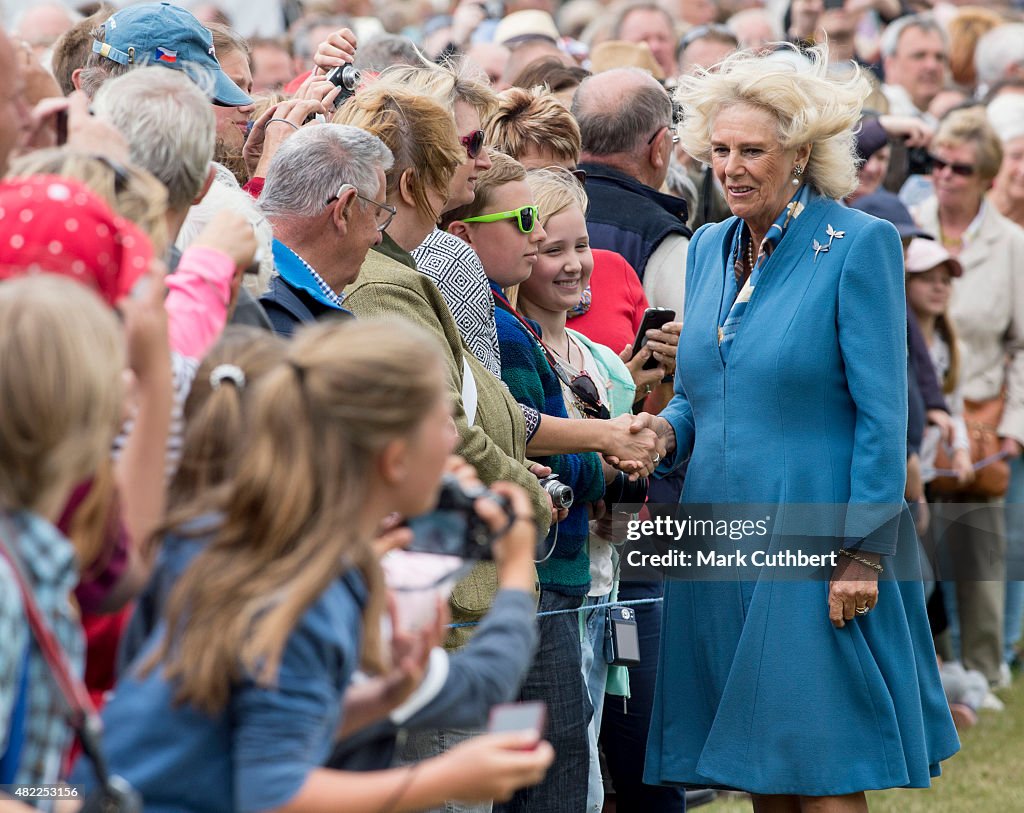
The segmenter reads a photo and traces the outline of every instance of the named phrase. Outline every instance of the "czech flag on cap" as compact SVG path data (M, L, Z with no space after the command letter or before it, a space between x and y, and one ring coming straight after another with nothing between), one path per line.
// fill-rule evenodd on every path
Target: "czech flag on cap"
M177 52L160 46L156 46L154 57L156 61L171 64L176 63L177 59Z

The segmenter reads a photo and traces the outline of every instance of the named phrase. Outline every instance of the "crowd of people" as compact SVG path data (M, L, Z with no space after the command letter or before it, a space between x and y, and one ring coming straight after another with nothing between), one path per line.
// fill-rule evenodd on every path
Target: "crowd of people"
M1019 669L1024 603L1024 15L1017 8L893 0L457 1L448 8L388 0L87 4L3 3L0 66L0 786L26 807L126 811L441 811L445 813L681 813L727 789L747 792L757 813L867 810L866 790L928 787L983 711L998 713ZM773 506L774 531L737 542L736 553L777 553L796 543L836 556L834 567L683 578L624 568L625 522L677 505Z

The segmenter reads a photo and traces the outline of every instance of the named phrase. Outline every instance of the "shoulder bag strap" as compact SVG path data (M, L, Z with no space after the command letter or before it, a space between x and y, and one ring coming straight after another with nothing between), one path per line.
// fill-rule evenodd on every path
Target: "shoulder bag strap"
M0 537L0 554L9 564L22 596L23 608L31 630L47 665L51 676L67 707L69 722L81 742L83 751L93 764L98 779L105 787L109 778L105 762L99 749L100 719L84 685L71 671L66 655L56 637L45 620L36 602L31 588L12 549ZM14 535L7 535L9 539L14 540Z

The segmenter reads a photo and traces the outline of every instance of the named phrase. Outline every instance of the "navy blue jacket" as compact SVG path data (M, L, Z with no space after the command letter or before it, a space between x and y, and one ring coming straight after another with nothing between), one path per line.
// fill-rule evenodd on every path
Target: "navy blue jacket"
M267 292L261 296L260 302L272 325L275 333L287 337L291 337L299 325L320 320L324 318L346 318L354 316L349 311L332 307L316 299L306 291L289 285L282 277L275 275L272 279Z
M688 204L682 199L662 193L611 167L597 163L582 163L579 167L587 172L585 185L590 204L586 219L592 247L614 251L622 255L632 266L642 282L647 262L662 241L672 233L688 238L693 234L686 225Z

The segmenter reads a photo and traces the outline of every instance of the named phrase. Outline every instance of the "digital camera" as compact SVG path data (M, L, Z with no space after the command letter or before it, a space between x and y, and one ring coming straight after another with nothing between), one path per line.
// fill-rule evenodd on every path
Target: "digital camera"
M326 79L342 89L334 102L335 109L339 107L353 96L361 78L361 72L349 63L334 68L326 74Z
M552 474L540 479L540 483L551 499L553 506L557 509L568 509L572 507L574 500L574 493L571 487L559 481L559 474Z
M512 508L507 499L482 486L465 488L453 475L447 474L443 476L437 507L432 512L410 519L407 524L413 532L413 540L406 550L455 556L465 559L480 560L492 558L491 548L495 540L511 526L515 519ZM476 512L474 502L481 497L490 499L500 506L506 515L508 522L498 533L492 533L488 525Z

